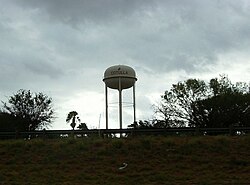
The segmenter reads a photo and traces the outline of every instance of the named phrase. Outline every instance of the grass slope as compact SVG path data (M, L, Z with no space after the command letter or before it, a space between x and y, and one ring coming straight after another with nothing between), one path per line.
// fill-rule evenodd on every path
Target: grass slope
M21 140L5 141L0 141L0 184L15 184L22 185L35 184L72 185L83 184L90 185L94 184L123 185L146 184L150 185L169 184L199 184L203 185L212 184L250 184L250 136L232 137L226 136L182 137L177 137L139 136L137 137L122 139L95 139L91 138L77 139L45 140L33 140L25 141ZM123 170L118 169L124 161L129 165Z

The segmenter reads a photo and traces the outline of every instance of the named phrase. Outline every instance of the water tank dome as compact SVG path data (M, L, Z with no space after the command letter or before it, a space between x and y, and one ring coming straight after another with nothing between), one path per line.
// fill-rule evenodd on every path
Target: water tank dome
M137 80L135 70L132 68L128 66L124 65L115 65L115 66L108 67L104 73L104 77L103 81L105 82L106 86L112 89L116 89L119 90L119 80L121 84L121 90L129 88L133 86Z

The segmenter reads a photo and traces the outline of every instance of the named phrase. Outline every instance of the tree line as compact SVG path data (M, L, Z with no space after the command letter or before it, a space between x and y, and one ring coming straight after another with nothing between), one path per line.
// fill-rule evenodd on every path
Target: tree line
M207 84L204 80L194 79L189 79L175 84L161 96L161 101L158 105L154 105L155 119L151 120L140 121L129 126L136 128L156 128L181 127L188 126L195 127L212 128L236 126L241 126L250 127L250 85L244 82L240 82L232 83L230 79L225 75L220 75L220 78L212 78Z
M170 89L165 91L161 98L161 102L154 106L155 119L151 120L141 120L130 125L129 127L138 128L158 128L181 127L185 126L211 128L235 126L241 126L250 127L250 88L248 83L240 82L232 83L230 79L225 75L222 75L218 78L213 78L208 82L198 79L189 79L172 85ZM0 111L0 131L32 131L50 127L55 118L54 114L55 114L52 104L52 98L42 93L33 93L29 90L25 90L21 89L16 93L8 98L8 102L2 102L2 107ZM78 129L88 129L86 123L81 123L77 111L72 111L67 114L66 120L74 130L78 122Z

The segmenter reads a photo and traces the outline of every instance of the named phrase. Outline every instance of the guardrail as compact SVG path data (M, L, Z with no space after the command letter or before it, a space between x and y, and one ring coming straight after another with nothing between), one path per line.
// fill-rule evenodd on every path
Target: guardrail
M143 129L139 128L133 129L134 128L126 129L101 129L79 130L41 130L25 132L0 132L0 139L7 139L30 138L54 138L67 137L73 135L80 137L85 136L100 136L102 137L119 134L132 135L153 135L151 134L158 135L212 135L225 134L232 135L250 133L250 127L241 127L219 128L210 128L188 127L182 127L180 128L151 128Z

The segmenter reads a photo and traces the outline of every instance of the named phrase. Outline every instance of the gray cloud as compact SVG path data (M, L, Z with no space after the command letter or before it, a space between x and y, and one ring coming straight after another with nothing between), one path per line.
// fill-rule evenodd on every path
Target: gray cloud
M250 47L250 3L246 0L235 1L231 0L225 1L193 0L189 1L175 0L86 0L16 0L14 1L4 1L4 6L0 7L0 62L1 68L0 79L6 79L0 82L1 89L0 95L14 92L20 88L27 88L38 91L48 92L55 97L59 107L66 106L72 97L77 97L81 93L90 95L92 91L103 95L103 84L102 79L104 70L111 65L118 64L127 64L135 68L138 73L138 94L140 94L138 112L146 112L148 119L149 106L152 102L152 94L160 94L173 83L189 76L207 77L215 74L231 72L237 65L238 75L235 71L231 73L238 78L250 68L247 60ZM84 104L79 106L89 106Z
M78 0L73 3L65 0L61 1L53 0L55 1L18 1L24 9L31 8L40 10L39 15L48 14L50 19L46 21L58 21L65 24L74 25L77 29L66 28L62 25L56 25L53 30L46 33L44 37L48 38L49 42L53 41L54 46L58 52L88 60L89 62L93 57L93 53L100 58L112 56L111 60L119 60L124 63L124 58L130 58L144 65L151 65L151 63L156 62L160 64L155 66L157 71L162 68L166 70L181 69L189 71L198 70L199 63L216 63L218 54L235 50L242 50L249 46L249 5L244 1L240 2L231 1L227 2L221 1L216 2L204 1L193 1L189 2L177 1L125 1L121 0L117 1L84 1ZM60 30L55 31L61 27L63 35L60 34Z
M17 3L25 8L30 7L37 9L40 9L44 14L44 12L48 14L51 20L61 21L67 24L76 25L80 23L86 23L91 22L100 23L104 21L109 22L114 19L119 20L133 13L139 9L143 11L143 9L154 3L148 0L116 0L118 1L108 0L103 1L101 0L95 0L91 1L87 0L76 0L72 1L62 0L55 0L51 1L47 0L43 1L35 0L26 0L22 1L17 1Z

